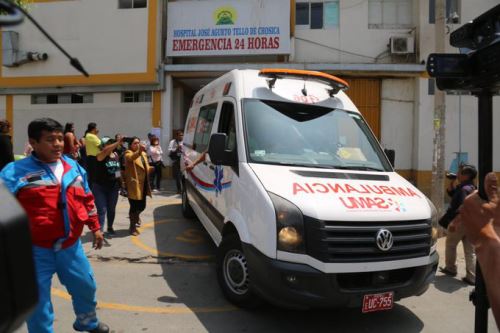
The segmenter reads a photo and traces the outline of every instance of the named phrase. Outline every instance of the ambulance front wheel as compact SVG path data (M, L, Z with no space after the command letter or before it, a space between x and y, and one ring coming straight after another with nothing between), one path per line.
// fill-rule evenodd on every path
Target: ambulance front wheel
M189 202L189 199L187 194L186 185L186 181L185 179L182 183L182 189L181 193L182 201L181 207L183 216L186 218L194 218L195 214Z
M259 296L255 294L252 288L246 257L242 249L240 240L237 234L229 234L224 237L217 251L216 260L217 277L221 288L226 298L232 303L243 308L256 308L262 301Z

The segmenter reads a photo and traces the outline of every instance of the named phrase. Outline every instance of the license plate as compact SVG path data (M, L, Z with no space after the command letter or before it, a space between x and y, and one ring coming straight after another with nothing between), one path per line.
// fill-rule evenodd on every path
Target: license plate
M378 311L388 310L393 308L393 298L394 292L387 292L385 293L365 295L364 294L362 312L366 313Z

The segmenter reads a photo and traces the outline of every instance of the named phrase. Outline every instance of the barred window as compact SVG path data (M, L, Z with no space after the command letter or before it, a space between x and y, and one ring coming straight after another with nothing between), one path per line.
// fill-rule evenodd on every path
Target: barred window
M122 92L121 97L121 102L124 103L134 103L151 102L151 92L139 92L135 91L137 92Z
M119 0L118 3L118 8L121 9L125 9L142 8L146 8L147 6L147 0Z
M72 94L39 94L31 95L31 104L82 104L93 103L93 93L74 93Z

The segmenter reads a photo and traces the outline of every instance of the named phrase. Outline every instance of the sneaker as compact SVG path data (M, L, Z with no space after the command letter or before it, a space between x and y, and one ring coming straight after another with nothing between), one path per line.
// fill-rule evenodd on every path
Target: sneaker
M76 331L82 332L99 333L108 333L110 329L109 328L107 325L101 322L99 322L98 326L92 330L86 330L88 331L78 329L75 325L74 323L73 325L73 329Z
M115 235L116 233L113 228L108 228L107 231L107 233L111 235Z
M465 283L472 286L475 286L475 281L472 280L466 277L464 277L463 276L462 281Z
M155 188L155 189L152 190L152 192L156 192L154 193L159 192L159 190Z
M454 277L458 274L457 273L450 270L445 267L440 267L439 270L440 272L445 274L446 275L453 277Z

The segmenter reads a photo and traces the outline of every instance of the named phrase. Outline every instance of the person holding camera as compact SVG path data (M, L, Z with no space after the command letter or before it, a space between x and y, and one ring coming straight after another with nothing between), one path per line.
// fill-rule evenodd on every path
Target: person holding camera
M152 136L150 139L150 144L147 148L147 154L149 158L151 166L154 168L154 172L151 175L151 187L153 192L159 191L161 186L162 171L163 165L163 152L161 147L159 143L159 138L156 136Z
M94 195L98 213L101 232L104 228L106 216L107 218L107 232L110 236L115 234L113 227L115 216L115 211L118 199L119 190L122 182L119 157L115 150L124 141L120 136L117 141L108 137L101 138L101 152L96 156L97 160L96 165L96 173L92 189Z
M129 211L130 224L129 231L131 235L136 236L140 233L137 227L141 225L140 215L146 207L146 196L151 196L151 192L149 179L149 175L154 169L149 165L147 156L145 143L140 142L139 137L132 137L129 142L129 148L125 153L124 157L125 163L125 181L127 189L129 202L130 206Z
M459 213L459 209L467 196L475 191L476 187L473 183L477 175L477 171L475 166L465 164L460 166L456 180L453 180L447 190L448 194L452 199L446 212L439 222L442 227L447 229L445 256L445 267L440 267L440 271L445 274L451 276L457 276L456 258L457 252L457 247L460 241L463 243L466 268L466 276L461 280L470 285L475 285L475 260L474 251L472 245L465 235L465 231L462 224L458 222L457 217ZM454 182L458 182L455 186Z
M168 148L169 156L172 161L173 175L176 182L177 193L181 193L181 180L180 161L182 156L183 150L183 131L179 129L176 133L176 137L170 141Z

